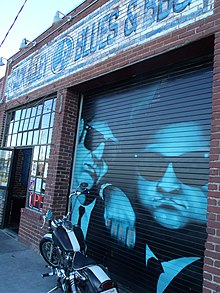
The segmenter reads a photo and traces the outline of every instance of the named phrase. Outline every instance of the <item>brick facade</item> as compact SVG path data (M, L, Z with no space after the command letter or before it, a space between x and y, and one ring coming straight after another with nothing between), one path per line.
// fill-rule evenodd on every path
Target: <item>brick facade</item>
M204 268L204 293L215 293L220 292L220 200L220 143L220 23L220 7L219 0L215 0L214 14L165 35L123 51L88 68L64 77L52 83L32 91L16 99L0 105L0 126L2 139L5 120L5 114L7 110L15 108L21 104L25 104L53 93L58 95L55 118L48 172L46 194L43 210L52 209L57 216L62 215L66 209L75 139L80 97L79 92L84 90L89 91L93 84L98 88L127 78L140 73L153 71L183 63L195 57L201 57L206 54L214 54L213 97L213 115L211 135L210 168L210 176L208 196L208 218L207 229L208 237L206 245ZM36 41L46 38L34 48L27 48L22 54L18 53L14 56L16 60L13 66L31 53L36 50L79 21L109 1L98 1L94 5L90 5L93 1L87 0L74 12L76 16L73 21L62 26L60 30L55 31L56 25L37 38ZM19 232L19 239L37 250L39 241L44 232L39 227L42 221L42 214L24 207L21 213L21 218ZM0 91L1 93L2 80L0 80Z
M5 118L5 113L4 108L5 106L2 102L0 105L1 109L0 114L1 118L0 116L0 130L1 128L0 137L0 141L2 145L3 132L4 130ZM5 78L4 77L0 79L0 100L3 100L3 94L5 82Z

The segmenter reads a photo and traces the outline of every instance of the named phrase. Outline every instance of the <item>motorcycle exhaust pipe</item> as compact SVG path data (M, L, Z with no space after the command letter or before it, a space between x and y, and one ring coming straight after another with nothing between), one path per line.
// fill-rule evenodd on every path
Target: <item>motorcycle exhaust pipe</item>
M55 275L55 271L51 271L53 272L41 274L42 279L43 278Z

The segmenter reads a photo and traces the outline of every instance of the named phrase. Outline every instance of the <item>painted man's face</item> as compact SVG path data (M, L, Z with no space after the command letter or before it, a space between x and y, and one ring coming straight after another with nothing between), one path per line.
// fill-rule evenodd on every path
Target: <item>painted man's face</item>
M108 169L107 160L111 154L118 142L112 133L112 132L107 123L94 120L88 124L84 124L83 119L81 122L80 136L80 140L78 146L77 153L76 166L74 174L74 187L76 187L82 182L88 183L88 189L91 189L93 185L98 184L102 177L106 174ZM108 149L110 150L108 153Z
M170 229L180 229L193 222L202 224L206 222L207 195L208 185L209 142L207 136L205 137L199 124L192 122L186 123L178 123L170 125L166 127L162 127L155 133L152 143L146 146L142 154L137 155L138 159L138 197L143 206L148 209L156 221L161 225Z

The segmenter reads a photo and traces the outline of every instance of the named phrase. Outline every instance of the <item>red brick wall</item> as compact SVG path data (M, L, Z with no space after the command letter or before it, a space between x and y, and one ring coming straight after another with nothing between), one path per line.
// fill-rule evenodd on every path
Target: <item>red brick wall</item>
M215 38L215 48L214 65L213 88L213 115L211 137L210 165L210 178L208 198L208 211L207 215L208 219L207 228L208 237L206 245L205 257L204 266L204 293L209 293L220 292L220 204L220 160L220 114L220 33L216 33Z
M2 143L3 133L4 129L5 119L5 113L4 108L5 110L5 106L6 105L2 104L4 93L3 94L5 79L4 77L0 79L0 146Z
M5 106L4 104L0 104L0 145L2 145L3 136L4 132L5 121L6 117Z
M4 77L0 79L0 100L4 99L3 98L3 94L4 82L4 81Z

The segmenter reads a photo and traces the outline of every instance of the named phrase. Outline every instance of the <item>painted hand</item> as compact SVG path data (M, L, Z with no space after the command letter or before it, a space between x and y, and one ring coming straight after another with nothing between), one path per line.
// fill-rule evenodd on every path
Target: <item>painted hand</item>
M116 239L122 244L130 248L134 248L136 238L136 234L135 223L136 219L134 211L128 198L125 193L118 188L111 185L108 185L103 192L105 203L105 215L104 213L105 223L106 227L110 230L111 236Z

